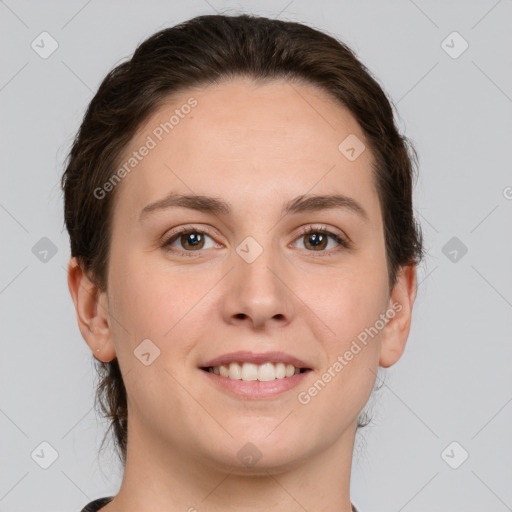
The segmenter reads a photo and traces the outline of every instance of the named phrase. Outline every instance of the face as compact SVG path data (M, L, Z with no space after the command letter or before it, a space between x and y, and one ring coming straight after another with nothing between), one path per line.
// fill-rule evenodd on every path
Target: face
M117 355L127 390L131 442L163 456L184 456L212 466L248 471L248 455L260 461L251 471L290 466L330 450L336 450L356 427L358 415L371 394L380 360L398 348L388 349L383 344L398 312L389 289L382 218L371 168L372 157L362 131L349 111L312 86L277 81L258 86L242 78L176 95L143 125L126 150L120 168L137 151L116 191L106 295L102 299L108 314L108 333L101 351ZM179 199L180 194L214 198L204 201ZM330 201L318 200L318 196L338 196Z

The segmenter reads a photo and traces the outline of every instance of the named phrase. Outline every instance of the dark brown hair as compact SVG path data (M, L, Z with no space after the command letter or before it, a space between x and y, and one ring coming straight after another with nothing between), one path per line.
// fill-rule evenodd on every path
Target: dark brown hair
M399 133L395 123L392 105L375 79L349 48L332 36L302 24L243 14L238 16L208 15L196 17L176 26L159 31L140 44L129 61L123 62L107 74L89 105L69 153L61 183L64 194L65 223L70 236L71 253L102 291L106 291L112 216L116 189L99 199L94 191L103 186L115 173L122 153L142 123L173 95L184 90L243 76L259 81L280 79L311 84L320 88L349 110L362 128L375 161L373 170L383 218L390 287L394 285L399 267L420 263L422 256L421 231L414 218L412 202L412 187L417 156L411 142ZM100 380L95 397L105 415L110 421L121 460L125 465L127 441L127 409L126 392L117 359L107 363L98 361L97 369ZM359 420L358 427L367 426Z

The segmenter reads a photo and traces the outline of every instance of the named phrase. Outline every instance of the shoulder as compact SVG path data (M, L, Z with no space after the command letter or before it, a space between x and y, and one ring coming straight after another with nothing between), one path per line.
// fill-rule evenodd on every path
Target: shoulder
M81 511L82 512L95 512L99 511L101 507L102 507L108 503L113 499L113 495L112 497L106 497L97 499L91 502L84 507Z

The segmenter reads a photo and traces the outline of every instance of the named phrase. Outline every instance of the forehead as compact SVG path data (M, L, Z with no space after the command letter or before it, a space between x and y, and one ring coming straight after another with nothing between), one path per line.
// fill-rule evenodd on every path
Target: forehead
M171 97L142 125L122 156L120 166L137 153L137 162L123 180L120 203L130 203L130 211L140 211L148 202L155 201L170 191L223 196L240 210L268 203L271 198L277 198L280 205L286 198L309 193L329 193L338 192L370 202L376 202L371 169L372 157L361 128L348 109L314 86L278 80L259 84L243 77L202 88L189 89ZM347 145L355 148L357 158L347 158Z

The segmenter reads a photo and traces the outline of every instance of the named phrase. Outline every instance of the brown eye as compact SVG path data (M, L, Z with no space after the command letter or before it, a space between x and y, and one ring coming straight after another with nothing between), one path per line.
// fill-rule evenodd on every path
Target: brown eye
M317 232L313 232L315 233L308 234L304 236L305 242L305 246L308 248L312 247L315 250L322 250L326 248L328 243L328 234Z
M213 241L213 238L204 231L196 229L190 229L184 228L170 236L167 240L163 242L162 247L171 252L178 252L185 253L196 252L209 247L205 247L207 237ZM211 246L214 247L215 243Z
M186 249L202 249L204 245L204 235L195 231L184 234L179 235L179 239L182 247Z
M298 238L304 240L304 248L310 252L329 253L334 251L328 250L329 241L333 240L335 243L333 248L336 253L336 244L338 245L338 249L343 248L348 248L348 244L341 236L326 229L321 229L309 226L303 229L300 237Z

